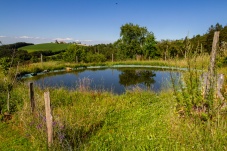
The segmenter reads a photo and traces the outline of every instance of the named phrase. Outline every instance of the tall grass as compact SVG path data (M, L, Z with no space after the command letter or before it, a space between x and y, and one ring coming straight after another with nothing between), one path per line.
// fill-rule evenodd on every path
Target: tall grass
M49 88L51 100L51 105L53 118L54 140L53 144L50 150L172 150L209 150L227 150L226 146L227 142L227 110L216 110L214 116L211 118L204 117L201 112L190 112L194 108L189 108L188 112L190 116L182 116L179 111L185 111L186 104L181 105L171 91L164 91L158 94L153 92L137 90L138 91L128 91L122 95L117 95L107 92L93 91L88 88L85 81L81 80L79 84L81 85L78 90L70 91L62 88L58 89L53 89ZM20 131L21 137L14 138L8 134L11 142L22 139L22 143L17 143L25 146L29 144L29 149L36 150L48 150L45 120L45 111L43 94L45 90L35 88L35 97L36 107L34 115L31 113L30 102L28 92L28 87L26 83L20 83L14 88L12 94L12 102L15 102L15 112L11 121L11 125L8 130L10 134L13 134L15 130ZM201 101L197 95L196 87L193 84L187 83L188 88L196 88L189 90L179 91L180 101ZM197 69L207 68L205 64L200 63L201 61L207 61L204 57L200 56L190 63L193 70L195 63L199 63L199 67ZM191 69L191 73L184 74L185 79L194 82L196 81L190 78L198 78L200 74ZM64 63L51 62L42 64L47 68L51 66L66 66ZM175 66L179 64L183 66L188 64L186 60L173 60L171 65ZM0 143L1 150L8 150L15 147L6 146ZM41 64L32 64L29 70L33 67L41 68ZM153 64L150 62L141 62L147 64ZM72 66L76 64L67 64L68 66ZM5 136L0 133L1 138Z
M203 121L198 118L188 118L180 116L175 109L176 101L171 91L163 92L158 94L148 91L128 91L122 95L116 95L106 92L101 93L96 91L84 90L69 91L64 89L49 89L51 96L52 107L54 124L53 123L54 133L54 143L51 148L54 150L217 150L224 150L227 142L226 135L227 125L226 118L226 112L220 112L220 116L206 122ZM42 150L47 149L45 120L43 94L42 90L36 89L36 102L37 104L36 113L32 116L28 99L25 97L25 102L23 107L18 114L22 123L27 138L33 142L33 147Z
M62 61L52 61L40 63L36 63L28 64L21 65L19 69L22 74L25 73L35 73L40 72L46 70L56 70L65 69L66 67L75 68L79 67L98 66L103 66L122 65L143 65L158 66L162 67L163 66L176 67L183 68L187 67L187 60L185 59L176 59L174 60L167 60L169 61L160 60L140 61L139 62L137 61L130 60L122 62L115 62L95 63L69 63ZM207 63L208 65L209 60L207 55L205 55L197 57L198 69L207 68Z
M62 89L50 90L54 121L54 143L53 150L64 149L68 150L72 149L87 150L102 150L109 149L113 150L145 148L149 149L150 148L165 149L169 139L166 135L169 130L168 120L170 115L171 105L170 100L162 100L167 94L161 96L148 92L128 92L125 94L120 96L116 96L110 93L102 93L91 91L70 91ZM45 133L46 129L44 125L45 120L42 96L36 99L37 104L36 115L30 115L30 109L29 104L26 103L20 113L20 116L29 135L30 139L34 139L34 145L41 149L46 149L45 145L46 135Z
M187 70L181 78L181 82L179 87L176 86L174 82L175 79L172 78L175 98L177 103L175 107L176 113L179 117L178 120L174 119L173 120L172 132L173 136L177 141L183 150L227 150L225 144L227 124L226 120L227 116L227 108L222 107L223 102L215 95L215 90L212 90L209 94L209 98L207 99L204 94L204 91L202 81L204 80L202 76L203 72L207 72L208 66L208 62L204 62L204 56L199 55L190 53L192 49L189 44L187 48L188 53L187 64ZM202 59L202 62L197 60ZM217 72L216 75L217 78Z

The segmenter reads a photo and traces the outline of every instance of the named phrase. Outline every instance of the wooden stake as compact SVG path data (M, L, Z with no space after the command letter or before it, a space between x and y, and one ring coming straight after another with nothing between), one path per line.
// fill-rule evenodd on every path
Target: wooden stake
M114 61L114 57L112 53L112 63Z
M48 145L50 148L53 142L53 119L51 113L50 101L49 90L48 92L44 92L45 105L46 115L46 121L47 129L48 141Z
M43 55L41 53L41 63L43 63Z
M35 108L35 104L34 95L34 91L33 84L31 81L29 84L29 90L30 98L31 108L32 114L34 112Z
M207 78L206 82L207 81L205 89L205 99L208 99L209 95L215 95L214 94L216 84L215 82L216 80L215 71L216 57L218 44L219 38L219 33L221 32L217 31L214 34L212 46L212 49L210 59L210 64L208 68L208 73ZM213 90L213 94L212 93Z

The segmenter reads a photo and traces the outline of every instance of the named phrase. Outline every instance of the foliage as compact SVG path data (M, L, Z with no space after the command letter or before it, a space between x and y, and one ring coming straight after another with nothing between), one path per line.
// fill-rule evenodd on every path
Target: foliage
M19 48L24 46L33 45L29 43L17 42L19 43L4 45L0 46L0 58L4 58L4 57L8 58L6 57L11 58L13 53L15 55L14 58L16 60L15 62L19 61L23 62L25 60L29 60L31 58L29 54L28 55L27 51L18 51L18 47Z
M223 29L222 24L221 26L218 22L214 27L212 24L208 30L207 36L206 43L205 47L208 53L210 53L212 49L212 45L214 33L216 31L221 31ZM219 40L222 41L222 39Z
M147 27L142 27L136 24L130 23L126 23L120 27L120 38L113 43L107 44L100 44L88 46L84 46L80 45L80 47L83 47L83 52L76 52L78 57L78 62L89 62L92 60L98 60L91 57L87 57L86 55L95 54L101 54L105 57L105 61L112 61L112 55L115 62L116 61L121 61L131 59L135 60L135 58L142 60L155 59L161 58L165 60L173 58L186 58L186 52L184 47L186 39L170 40L167 39L165 40L156 41L154 33L148 31ZM57 42L58 43L49 43L39 44L35 45L27 43L20 43L5 45L0 46L0 57L10 57L14 50L16 52L15 61L26 62L31 61L36 63L39 59L42 53L44 61L55 60L63 60L71 62L76 60L73 55L71 59L64 56L66 49L68 49L70 45L76 45L71 43L66 44ZM195 51L199 46L199 49L203 48L203 53L209 54L211 50L212 43L214 31L220 30L220 46L227 41L227 26L223 26L218 23L215 25L211 25L206 34L200 35L195 35L190 39L192 48L192 53L198 53ZM223 57L221 62L220 60L220 65L225 64ZM68 50L69 54L72 50ZM76 48L69 48L72 49L78 49Z
M70 45L66 50L63 55L63 59L68 62L81 62L85 60L85 51L83 46L74 45Z
M194 111L192 110L196 110L199 108L203 109L205 102L205 101L202 96L202 88L198 88L203 86L199 85L201 81L199 77L200 75L199 71L197 69L196 64L197 60L197 56L192 54L192 48L191 44L187 38L185 44L185 48L187 59L187 70L184 74L183 72L181 79L179 81L179 85L177 89L175 81L177 80L172 78L174 77L171 76L173 88L174 88L174 93L176 97L177 102L176 109L178 113L182 116L190 116L192 115Z
M2 71L5 77L8 73L9 69L11 65L10 59L6 57L0 59L0 63L2 70Z
M101 54L103 54L107 60L112 60L112 54L115 55L117 50L117 48L115 48L114 44L109 43L111 44L98 44L93 46L89 46L85 47L85 49L87 53L91 53L96 54L96 53Z
M3 93L4 91L6 96L7 94L7 98L4 104L1 100L1 102L0 108L1 114L4 108L3 106L6 105L7 107L7 111L10 112L14 112L14 107L10 104L15 104L12 102L10 102L10 95L16 81L17 72L18 68L18 65L15 71L14 67L13 69L14 53L11 58L5 58L7 57L1 58L0 63L2 69L1 70L2 74L3 72L4 78L2 79L2 83Z
M199 52L201 50L193 50L193 48L189 40L187 40L185 44L185 47L187 54L186 53L187 59L187 72L183 73L178 86L177 86L175 82L177 80L172 77L172 83L174 90L174 94L176 98L177 101L176 110L181 117L188 117L194 119L199 119L203 121L213 120L214 117L219 116L216 110L220 110L222 106L223 102L223 101L219 100L219 98L215 97L215 90L213 89L208 92L208 97L206 97L204 93L205 93L206 85L210 83L208 82L207 84L206 70L203 69L204 65L202 65L202 70L197 70L199 69L198 64L199 63L197 59L201 56L202 56L202 53L196 53L195 55L195 52ZM217 77L217 73L215 73L216 78ZM214 67L217 68L217 66Z
M100 63L101 62L105 62L106 60L105 56L103 54L95 53L97 54L87 53L86 57L86 61L87 63L91 62L95 62Z
M160 54L159 53L157 50L156 44L158 43L155 41L155 38L153 33L152 33L148 33L147 37L145 39L143 49L143 53L142 53L146 59L150 58L148 57L155 58L159 57Z
M148 31L146 27L140 27L139 25L135 25L131 23L127 23L121 27L121 32L120 34L121 38L117 43L117 47L119 48L118 53L119 58L124 58L122 59L130 58L132 58L131 59L137 55L145 55L146 58L150 56L153 57L155 53L156 49L156 44L154 34Z

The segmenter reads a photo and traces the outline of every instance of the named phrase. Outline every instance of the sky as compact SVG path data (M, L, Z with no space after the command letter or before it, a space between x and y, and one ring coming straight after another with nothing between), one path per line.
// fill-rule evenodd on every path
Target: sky
M157 40L168 39L172 40L185 38L186 36L191 37L199 34L201 35L205 34L210 26L218 23L224 26L227 26L227 0L0 0L0 41L4 44L19 42L27 42L36 44L41 43L54 42L55 40L69 42L79 42L90 45L105 43L112 43L116 41L120 38L120 27L127 23L132 23L141 27L146 27L148 31L153 32Z

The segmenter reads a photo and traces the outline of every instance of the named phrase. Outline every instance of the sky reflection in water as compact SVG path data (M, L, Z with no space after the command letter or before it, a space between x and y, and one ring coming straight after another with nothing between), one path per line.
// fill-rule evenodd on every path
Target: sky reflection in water
M116 94L122 94L127 90L142 89L147 90L151 90L157 92L161 91L161 90L170 88L171 82L170 75L171 71L161 70L156 70L148 68L121 68L115 69L108 68L106 69L81 70L70 72L56 73L52 73L45 75L33 77L30 81L34 81L34 84L42 88L51 87L65 87L71 90L84 88L88 88L93 90L102 91L110 91ZM178 72L172 72L172 74L175 79L179 79L180 73Z

